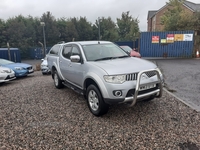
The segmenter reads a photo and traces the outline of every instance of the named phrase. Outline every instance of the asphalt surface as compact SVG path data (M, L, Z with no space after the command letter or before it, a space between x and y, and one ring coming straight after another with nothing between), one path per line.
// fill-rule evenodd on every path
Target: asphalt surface
M170 92L174 94L173 95L178 97L178 99L195 110L199 112L200 112L200 59L195 58L197 59L158 59L154 60L162 71L164 75L166 85L166 89Z

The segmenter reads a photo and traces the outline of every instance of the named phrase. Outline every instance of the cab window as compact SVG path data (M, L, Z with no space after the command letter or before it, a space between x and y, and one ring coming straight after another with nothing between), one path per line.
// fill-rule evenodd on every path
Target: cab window
M60 45L56 45L52 47L50 51L50 54L57 55L58 55L59 49L60 49Z
M78 55L80 57L80 61L79 62L81 61L81 54L79 48L77 46L73 46L72 49L71 56L76 55Z
M71 46L64 46L62 53L63 57L68 58L66 59L70 59L71 53Z

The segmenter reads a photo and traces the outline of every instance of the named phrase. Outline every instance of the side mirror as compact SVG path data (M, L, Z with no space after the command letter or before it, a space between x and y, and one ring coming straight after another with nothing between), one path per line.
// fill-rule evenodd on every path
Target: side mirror
M78 55L74 55L70 57L71 62L80 62L80 56Z

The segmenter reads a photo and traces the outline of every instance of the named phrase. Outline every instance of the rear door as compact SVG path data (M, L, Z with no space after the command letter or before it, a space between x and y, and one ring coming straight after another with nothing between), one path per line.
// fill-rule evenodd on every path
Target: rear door
M54 63L58 64L59 60L59 53L61 46L58 44L57 44L52 47L47 55L48 68L49 67L51 69Z

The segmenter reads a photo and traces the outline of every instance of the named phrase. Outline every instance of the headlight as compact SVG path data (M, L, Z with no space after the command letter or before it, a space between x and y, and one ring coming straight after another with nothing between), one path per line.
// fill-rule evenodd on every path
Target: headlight
M110 75L106 75L105 74L104 79L106 82L120 84L125 82L126 75L116 75L108 76Z
M11 73L11 70L0 70L0 73Z
M15 67L15 70L23 70L23 68L21 67Z
M4 70L0 70L0 73L6 73L6 71Z

